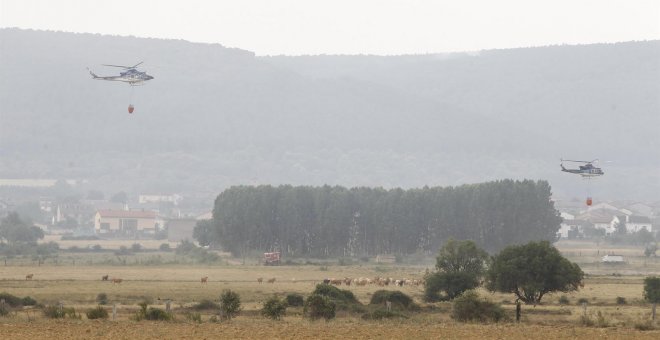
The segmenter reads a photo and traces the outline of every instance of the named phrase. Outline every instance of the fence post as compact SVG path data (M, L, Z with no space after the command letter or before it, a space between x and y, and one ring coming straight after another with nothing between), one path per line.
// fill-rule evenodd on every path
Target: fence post
M386 308L388 312L391 312L391 301L386 301Z
M655 322L656 316L656 307L657 303L654 302L652 306L652 320L654 320Z
M116 316L117 312L116 303L113 303L112 316L112 320L114 321L116 320Z
M583 312L583 313L586 318L587 314L587 304L586 302L582 302Z
M519 300L516 300L516 322L520 322L521 312L521 305Z

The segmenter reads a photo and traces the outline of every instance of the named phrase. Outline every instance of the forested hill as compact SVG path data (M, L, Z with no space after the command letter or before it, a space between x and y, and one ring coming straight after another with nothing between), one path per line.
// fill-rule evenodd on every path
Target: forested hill
M605 45L567 46L482 52L479 56L466 54L388 57L364 56L256 57L249 51L181 41L9 29L0 29L0 177L85 178L91 186L106 190L195 192L204 191L214 194L234 184L290 184L400 187L443 186L505 178L548 179L556 195L584 196L583 182L558 171L559 157L596 158L616 161L606 165L606 175L592 191L608 198L659 200L660 185L660 136L656 127L660 125L660 43L656 41ZM103 76L117 71L99 64L134 64L138 62L156 79L132 92L126 84L91 80L86 66ZM129 101L136 106L134 115L126 111Z

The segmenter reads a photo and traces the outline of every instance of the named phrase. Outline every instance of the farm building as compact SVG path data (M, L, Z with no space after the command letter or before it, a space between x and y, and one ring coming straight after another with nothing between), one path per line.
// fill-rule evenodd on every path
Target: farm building
M157 230L162 226L162 222L158 217L154 211L138 211L116 210L98 210L94 219L94 229L96 234L102 234L110 236L121 236L134 237L144 235L154 235Z

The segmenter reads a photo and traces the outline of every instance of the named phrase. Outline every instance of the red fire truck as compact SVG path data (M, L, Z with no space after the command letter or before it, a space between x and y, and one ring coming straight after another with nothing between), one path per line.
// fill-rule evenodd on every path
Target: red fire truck
M264 265L279 265L280 263L280 252L267 252L269 253L264 253Z

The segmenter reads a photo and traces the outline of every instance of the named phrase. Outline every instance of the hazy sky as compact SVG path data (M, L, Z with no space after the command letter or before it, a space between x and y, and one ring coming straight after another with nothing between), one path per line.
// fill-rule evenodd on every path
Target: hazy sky
M185 39L190 41L215 43L254 51L259 55L286 54L402 54L444 52L549 45L660 39L660 0L454 0L450 1L398 0L242 0L230 1L174 0L122 0L102 1L80 0L0 0L0 27L13 27L163 38Z

